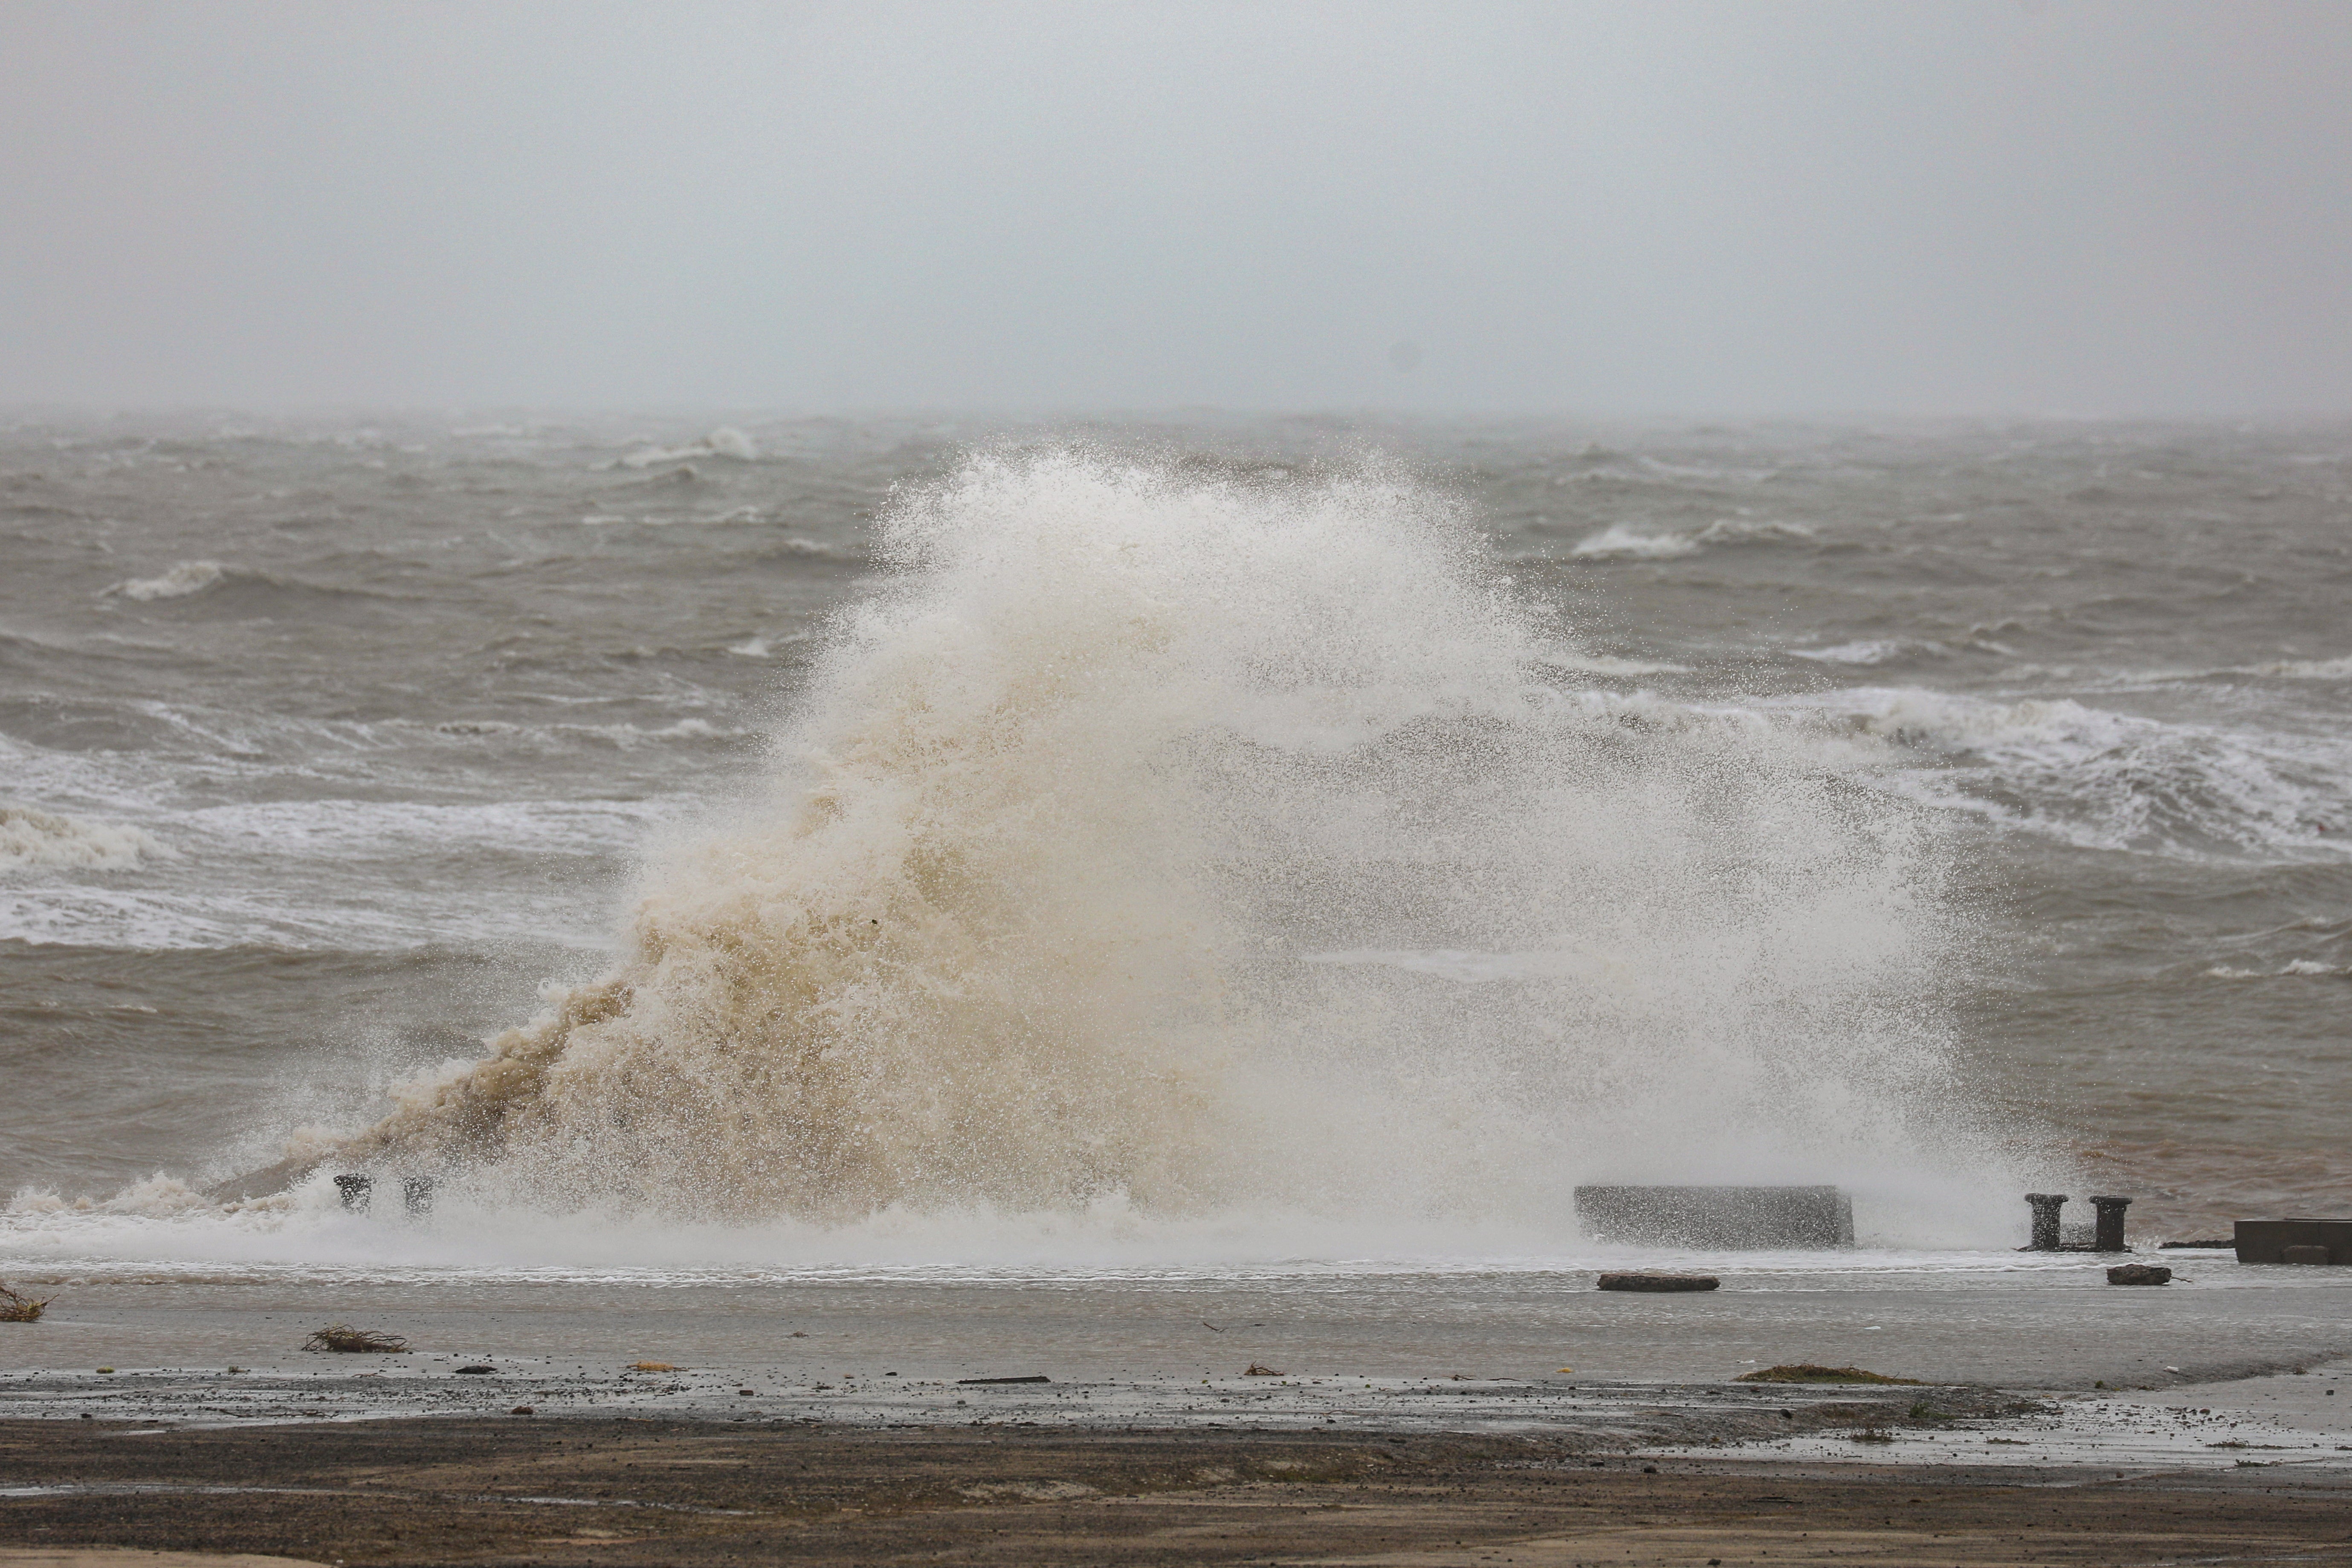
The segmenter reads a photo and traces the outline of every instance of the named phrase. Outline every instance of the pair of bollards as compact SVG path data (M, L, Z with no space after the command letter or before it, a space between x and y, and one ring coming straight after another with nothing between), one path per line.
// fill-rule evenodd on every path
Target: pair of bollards
M373 1184L373 1176L363 1173L338 1174L333 1178L343 1210L365 1215L371 1209ZM404 1209L412 1216L423 1217L430 1214L433 1207L436 1182L430 1175L414 1175L402 1178Z
M2068 1194L2029 1194L2024 1196L2032 1212L2031 1240L2023 1250L2037 1251L2074 1250L2062 1243L2060 1211L2069 1200ZM2099 1252L2121 1252L2127 1249L2125 1238L2125 1212L2132 1201L2128 1196L2094 1195L2090 1199L2095 1209L2095 1237L2089 1250Z

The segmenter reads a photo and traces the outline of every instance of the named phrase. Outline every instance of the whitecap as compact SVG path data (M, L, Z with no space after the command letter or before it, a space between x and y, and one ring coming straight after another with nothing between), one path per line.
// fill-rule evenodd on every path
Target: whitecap
M2297 958L2276 971L2217 965L2203 971L2207 977L2232 980L2283 978L2344 977L2352 975L2352 968L2335 966L2315 960Z
M648 742L659 741L726 739L742 735L743 731L718 726L699 718L686 718L664 726L650 728L629 722L592 725L556 725L549 732L572 737L591 738L606 742L625 752Z
M1574 559L1672 559L1694 554L1709 546L1775 543L1809 543L1817 541L1817 531L1808 524L1773 521L1759 521L1735 518L1718 520L1690 534L1672 532L1647 533L1620 522L1580 542L1569 552Z
M24 807L0 806L0 871L37 868L112 871L133 868L144 860L178 858L176 852L147 832L137 827L98 823Z
M1860 688L1772 701L1765 707L1897 749L1885 780L1914 797L2084 847L2195 856L2226 849L2342 853L2352 846L2330 837L2326 824L2352 782L2352 750L2326 738L2270 734L2144 717L2087 706L2068 699L2001 701L1908 687ZM1903 752L1932 765L1899 766Z
M1759 522L1738 519L1724 519L1709 524L1694 537L1697 544L1762 542L1812 542L1818 539L1817 530L1808 524L1772 521Z
M1580 542L1570 552L1571 557L1582 559L1671 559L1696 553L1701 546L1685 536L1672 533L1659 534L1640 533L1621 522Z
M736 427L724 426L715 428L697 442L676 447L647 447L627 454L616 460L617 466L632 468L642 468L668 462L716 457L744 462L757 461L759 454L756 445L745 433Z
M702 444L712 455L725 457L746 462L756 461L759 455L755 443L743 432L734 426L723 426L716 428L704 437Z
M2251 667L2246 672L2282 679L2326 680L2352 679L2352 655L2326 659L2281 660Z
M1563 651L1546 654L1538 662L1549 668L1580 673L1626 678L1662 674L1688 674L1688 667L1666 662L1640 660L1607 655Z
M218 583L225 575L225 568L217 562L205 560L179 563L159 576L143 579L131 579L111 585L104 593L142 602L187 596L198 594Z
M1819 662L1863 666L1878 664L1913 653L1941 651L1938 645L1888 639L1867 639L1821 648L1793 648L1786 650L1793 657Z

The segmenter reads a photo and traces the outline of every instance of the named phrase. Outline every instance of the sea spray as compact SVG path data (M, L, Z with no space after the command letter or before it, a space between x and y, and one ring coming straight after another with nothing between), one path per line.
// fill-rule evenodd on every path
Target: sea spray
M1935 996L1957 932L1927 814L1729 726L1658 724L1578 689L1572 640L1508 590L1458 504L1381 467L1270 483L1065 450L977 456L939 486L900 497L877 524L884 583L839 616L778 742L761 797L650 867L614 968L491 1042L488 1057L407 1085L394 1113L343 1151L350 1163L465 1170L473 1187L536 1205L839 1223L885 1210L1073 1211L1106 1202L1169 1217L1278 1205L1335 1215L1559 1216L1577 1180L1838 1180L1935 1210L1979 1189L1992 1155L1957 1079Z

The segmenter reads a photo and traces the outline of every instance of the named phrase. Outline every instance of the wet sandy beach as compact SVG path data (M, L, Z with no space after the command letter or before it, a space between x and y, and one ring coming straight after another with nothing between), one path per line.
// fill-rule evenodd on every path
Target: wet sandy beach
M0 1423L0 1563L169 1567L144 1554L65 1555L75 1549L128 1543L174 1552L261 1554L319 1563L676 1563L714 1562L1034 1563L2107 1563L2342 1561L2352 1489L2343 1469L1894 1464L1598 1454L1573 1436L940 1427L748 1427L704 1421L507 1418L172 1429L22 1421Z
M15 1568L74 1568L65 1547L123 1546L339 1563L703 1562L1620 1563L2330 1562L2352 1531L2352 1281L2340 1269L2254 1269L2174 1254L2183 1279L2160 1290L2109 1288L2093 1265L2027 1259L1999 1269L1748 1270L1705 1296L1618 1296L1562 1274L1140 1279L502 1281L75 1274L51 1317L0 1340L0 1541ZM303 1353L301 1335L334 1319L406 1333L416 1348L400 1355ZM1795 1360L1860 1365L1916 1384L1739 1384L1740 1372Z
M1720 1290L1671 1297L1600 1291L1589 1263L1513 1268L1308 1262L1211 1268L514 1268L26 1258L11 1281L54 1302L42 1323L0 1327L0 1398L17 1396L25 1373L89 1376L94 1367L185 1369L215 1382L229 1364L303 1380L362 1359L302 1353L308 1333L335 1320L405 1336L414 1354L374 1359L377 1386L423 1389L455 1364L489 1363L501 1375L576 1388L583 1408L620 1398L612 1372L635 1361L664 1362L761 1390L757 1413L863 1421L869 1411L839 1403L896 1386L1005 1375L1184 1391L1240 1377L1253 1363L1277 1369L1302 1388L1467 1380L1515 1386L1720 1383L1775 1363L1859 1364L1923 1383L2063 1389L2239 1377L2352 1354L2352 1270L2237 1265L2226 1253L2149 1252L2177 1272L2158 1289L2108 1286L2105 1256L2010 1253L1626 1255L1610 1267L1697 1267L1721 1279ZM707 1415L691 1391L667 1406L635 1388L622 1401L628 1410Z

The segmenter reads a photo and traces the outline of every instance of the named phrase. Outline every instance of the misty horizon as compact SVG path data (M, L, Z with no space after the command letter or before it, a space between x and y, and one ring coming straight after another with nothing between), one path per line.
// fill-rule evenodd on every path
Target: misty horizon
M0 407L942 411L1003 418L1194 410L1612 417L2326 416L2352 412L2352 10L2308 4L1588 5L1130 7L710 4L652 12L614 5L318 9L253 2L211 6L17 5L0 14L0 186L15 221L0 258Z

